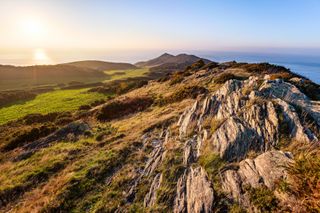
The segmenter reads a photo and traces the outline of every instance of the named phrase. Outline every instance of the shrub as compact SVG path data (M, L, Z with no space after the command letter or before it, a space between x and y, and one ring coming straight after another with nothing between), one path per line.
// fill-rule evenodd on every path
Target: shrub
M267 63L255 63L251 64L243 63L234 63L230 66L233 68L240 68L244 69L248 72L254 73L257 74L270 74L282 72L290 72L290 70L282 66L275 65Z
M304 80L298 82L292 81L289 82L292 83L294 85L301 91L311 99L313 100L320 101L320 86L317 84L316 84L309 80L305 79L302 79Z
M102 107L102 109L98 112L97 116L96 116L98 120L102 121L106 121L118 118L147 109L148 107L152 105L153 101L153 99L149 97L138 97L134 98L129 98L122 100L116 100L109 103Z
M272 74L270 76L270 80L281 79L288 80L293 77L294 77L292 73L286 72L282 72L278 73Z
M18 101L24 101L32 99L36 97L36 94L32 92L26 91L6 91L4 92L0 92L0 107L8 105Z
M238 76L231 73L225 72L227 73L223 73L218 76L215 78L214 79L214 83L221 84L225 83L227 81L232 79L241 80L245 80L246 78L247 77Z
M176 73L178 74L174 74L171 78L169 84L170 86L180 83L184 80L184 76L180 74Z
M83 105L79 107L79 110L90 110L91 108L91 106L87 105Z
M133 79L131 80L125 80L117 81L113 81L102 86L90 89L89 92L98 92L103 94L107 94L111 95L116 94L118 95L123 94L137 88L139 88L147 84L149 82L145 80L139 80Z
M183 100L187 98L195 98L199 95L201 94L205 94L209 91L206 88L197 86L188 86L180 89L171 95L167 97L163 98L161 95L156 101L156 104L161 106L172 103L178 102Z
M250 186L248 186L244 189L248 192L250 201L252 204L262 212L273 212L278 209L279 201L275 196L273 192L274 191L272 191L265 187L262 187L254 188Z
M318 212L320 208L320 150L319 143L307 143L297 142L292 144L289 150L292 151L295 156L295 162L292 167L289 168L289 190L298 200L297 204L301 205L309 212Z
M25 131L18 135L14 138L7 144L4 146L4 150L9 151L14 149L25 144L25 143L34 141L42 137L44 137L48 135L56 130L56 127L52 126L43 126L39 127L33 128L29 131Z

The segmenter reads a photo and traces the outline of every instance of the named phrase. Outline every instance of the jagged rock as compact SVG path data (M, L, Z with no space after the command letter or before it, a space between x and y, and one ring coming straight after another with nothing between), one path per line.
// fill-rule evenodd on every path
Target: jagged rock
M150 176L151 174L159 164L165 156L165 154L164 149L160 146L156 148L152 151L152 152L150 157L147 162L145 168L143 172L145 176Z
M259 144L259 137L255 131L247 126L243 121L236 117L231 117L225 121L215 132L209 140L213 144L214 148L220 155L220 157L228 161L239 160L243 158L250 149L259 150L263 149L263 144Z
M145 134L140 138L142 139L144 144L150 142L151 144L154 148L149 157L146 163L144 168L140 173L140 175L136 178L134 182L128 191L127 196L126 194L127 201L132 202L134 199L136 191L137 186L140 182L143 177L150 177L159 164L160 164L165 157L166 156L166 152L163 145L168 142L169 134L169 130L165 130L160 133L160 134L158 138L153 138L152 139L151 134ZM152 197L152 192L147 199L146 204L153 203L154 201ZM156 186L156 183L154 183L154 186Z
M286 153L279 151L269 151L260 155L254 159L246 159L240 162L238 167L224 170L221 174L222 189L232 198L238 202L248 207L249 203L249 199L245 193L244 187L248 185L255 188L261 186L265 186L272 190L276 181L282 178L286 178L287 174L287 168L293 161L291 153Z
M298 106L310 114L320 127L320 103L315 101L312 101L296 87L292 84L281 81L265 81L261 86L259 90L267 97L269 97L278 98L287 102L293 105Z
M191 124L196 121L198 115L197 115L196 111L197 111L199 107L199 103L200 102L196 101L191 108L185 111L180 117L178 122L178 126L180 126L179 131L180 129L180 137L186 135L188 129Z
M316 136L309 131L306 127L303 127L297 114L294 107L290 105L286 102L280 99L276 99L277 104L280 106L285 119L285 121L288 125L288 131L290 132L290 136L297 141L309 141L317 140Z
M203 168L199 167L195 168L190 167L190 170L182 175L178 181L177 186L177 194L174 207L174 212L213 212L214 191L210 182L208 179L207 175Z
M158 173L154 178L148 193L146 195L144 199L144 207L150 207L154 205L156 201L156 196L157 190L160 186L162 181L162 174Z
M249 109L243 111L242 117L250 127L250 128L254 130L259 137L260 139L260 144L264 144L265 147L264 150L269 150L271 146L269 145L275 146L278 142L278 128L279 124L276 111L274 106L272 102L265 102L261 104L256 104L252 105Z

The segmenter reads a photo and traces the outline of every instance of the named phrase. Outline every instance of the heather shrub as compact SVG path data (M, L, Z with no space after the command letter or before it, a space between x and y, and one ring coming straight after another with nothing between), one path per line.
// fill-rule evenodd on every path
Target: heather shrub
M97 113L96 118L101 121L106 121L118 118L147 109L148 107L152 105L153 101L153 99L149 97L137 97L133 98L129 98L122 100L116 100L109 103L102 107L102 109Z

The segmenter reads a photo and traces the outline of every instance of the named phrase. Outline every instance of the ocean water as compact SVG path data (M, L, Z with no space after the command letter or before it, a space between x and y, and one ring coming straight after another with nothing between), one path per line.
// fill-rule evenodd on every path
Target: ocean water
M200 56L207 58L213 61L222 62L230 61L234 60L238 62L246 62L251 63L268 62L274 64L280 65L285 67L296 73L306 77L316 83L320 84L320 56L293 55L287 54L277 54L241 53L215 52L217 53L204 54Z

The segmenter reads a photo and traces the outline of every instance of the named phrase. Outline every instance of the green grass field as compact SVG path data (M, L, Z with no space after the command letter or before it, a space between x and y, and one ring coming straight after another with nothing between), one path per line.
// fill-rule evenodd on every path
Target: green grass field
M109 75L112 75L110 79L104 81L104 82L108 82L114 80L119 80L124 79L137 77L141 77L148 73L149 72L148 68L142 68L140 69L119 70L115 70L105 71L103 72ZM118 73L123 73L121 74L116 74Z
M19 104L13 105L8 107L0 108L0 125L8 122L25 116L29 114L36 113L46 114L48 113L55 112L70 111L78 109L79 106L89 104L97 100L104 99L108 96L98 93L88 93L87 90L89 89L78 89L76 90L58 90L38 95L35 99Z

